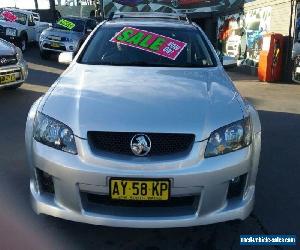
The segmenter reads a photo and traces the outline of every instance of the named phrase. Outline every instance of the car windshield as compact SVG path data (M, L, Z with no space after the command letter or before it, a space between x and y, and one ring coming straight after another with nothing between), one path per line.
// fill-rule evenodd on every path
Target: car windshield
M25 14L14 11L8 10L1 10L0 13L0 20L10 21L11 22L15 22L24 25L26 25L27 19L27 15Z
M85 27L85 21L83 20L78 19L74 18L62 18L57 21L58 22L53 24L53 28L59 29L72 31L79 32L83 32Z
M215 60L209 47L199 31L195 28L190 28L186 29L180 28L148 27L142 27L130 26L130 28L122 26L111 26L107 25L99 28L79 59L78 62L83 64L100 65L135 66L173 67L210 67L215 66ZM152 35L162 39L166 40L168 45L173 45L160 51L151 51L149 43ZM132 37L126 42L122 42L112 39L117 37L120 33L132 28L138 33L143 33ZM172 58L167 56L167 53L174 56ZM168 53L173 50L174 53ZM152 47L155 47L152 42Z

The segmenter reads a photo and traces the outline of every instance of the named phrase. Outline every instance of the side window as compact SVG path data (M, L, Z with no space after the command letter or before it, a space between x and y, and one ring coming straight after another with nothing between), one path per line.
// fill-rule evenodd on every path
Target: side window
M28 19L28 25L30 26L34 26L35 24L34 20L33 15L30 15Z

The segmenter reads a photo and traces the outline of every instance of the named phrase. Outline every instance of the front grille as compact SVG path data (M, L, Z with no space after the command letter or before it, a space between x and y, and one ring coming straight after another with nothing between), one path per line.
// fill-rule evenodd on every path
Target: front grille
M151 142L151 150L147 156L161 156L165 155L176 154L190 151L194 142L195 138L194 134L178 134L156 133L147 133L146 135L150 138ZM130 144L133 137L140 133L114 132L88 132L88 137L89 143L93 149L94 149L106 152L124 155L133 155Z
M68 39L66 37L52 36L48 36L47 39L51 41L59 41L66 42Z
M3 66L15 65L17 62L17 60L16 55L9 55L5 56L1 55L3 56L0 55L0 67Z
M104 215L116 216L137 217L165 217L180 216L191 215L195 214L198 208L199 204L200 196L190 196L172 197L167 201L135 201L115 200L111 200L109 196L96 194L88 193L81 192L81 197L83 208L86 211Z
M62 45L59 46L61 47L53 47L49 44L44 44L43 47L49 49L57 50L66 51L66 47Z
M61 37L55 36L48 36L47 39L54 41L61 41Z

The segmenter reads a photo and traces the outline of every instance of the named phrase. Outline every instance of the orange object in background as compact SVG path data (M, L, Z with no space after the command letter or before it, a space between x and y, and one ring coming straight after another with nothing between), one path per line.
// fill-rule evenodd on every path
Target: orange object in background
M284 39L283 35L279 34L271 33L273 34L268 34L264 36L263 41L262 50L260 53L259 65L258 70L258 77L260 81L269 82L275 82L280 80L281 79L282 67L282 62L284 43Z

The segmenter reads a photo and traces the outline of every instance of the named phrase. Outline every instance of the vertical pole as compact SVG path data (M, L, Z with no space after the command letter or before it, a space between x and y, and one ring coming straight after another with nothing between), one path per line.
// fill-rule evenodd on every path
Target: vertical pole
M56 20L56 13L55 4L55 0L49 0L50 10L51 14L53 18L53 20L57 21Z
M39 8L38 4L38 0L34 0L35 5L35 9L38 10Z

